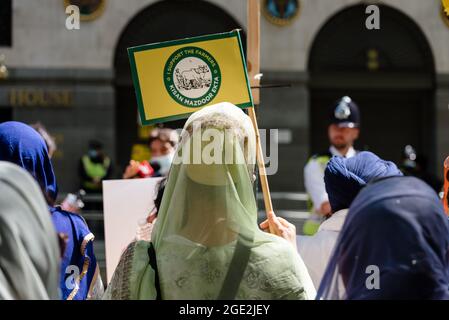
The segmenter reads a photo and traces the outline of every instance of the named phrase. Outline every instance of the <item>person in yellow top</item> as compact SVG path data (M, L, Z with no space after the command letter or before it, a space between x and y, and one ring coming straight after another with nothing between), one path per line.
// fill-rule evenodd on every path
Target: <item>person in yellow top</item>
M81 188L87 192L94 193L100 193L102 189L102 181L106 179L110 178L112 171L112 166L110 158L104 153L103 146L99 141L93 140L89 142L89 149L87 154L83 155L80 161L79 172L80 177L81 181Z
M303 233L306 235L312 235L316 233L324 217L331 213L331 209L325 188L324 179L324 172L328 162L334 155L341 156L348 158L355 156L357 151L352 147L359 135L360 119L360 112L356 103L349 96L345 96L338 100L331 110L330 123L328 127L328 136L331 145L327 151L313 155L307 163L304 169L304 178L305 188L309 198L309 206L310 216L303 226Z

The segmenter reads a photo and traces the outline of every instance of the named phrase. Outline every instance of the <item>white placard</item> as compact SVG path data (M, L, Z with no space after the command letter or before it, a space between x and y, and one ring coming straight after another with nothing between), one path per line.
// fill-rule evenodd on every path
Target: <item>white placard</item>
M114 180L103 181L103 199L104 217L105 239L106 266L107 282L109 283L122 253L129 243L135 239L139 221L146 218L154 207L154 201L157 191L157 185L162 178L146 178L144 179Z

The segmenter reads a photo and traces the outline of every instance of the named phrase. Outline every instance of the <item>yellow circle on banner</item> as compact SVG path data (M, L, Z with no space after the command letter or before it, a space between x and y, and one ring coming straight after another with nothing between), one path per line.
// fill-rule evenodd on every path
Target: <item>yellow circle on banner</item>
M292 24L295 19L299 17L300 11L300 0L263 0L263 14L268 21L276 25L280 26L284 26Z
M64 0L65 6L66 7L70 5L77 5L80 10L80 21L91 21L96 19L103 14L106 4L106 0Z

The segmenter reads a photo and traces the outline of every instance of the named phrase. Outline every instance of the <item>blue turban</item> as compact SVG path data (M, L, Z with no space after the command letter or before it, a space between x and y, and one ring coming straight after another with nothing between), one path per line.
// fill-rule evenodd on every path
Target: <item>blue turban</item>
M334 156L329 162L325 170L324 178L326 190L328 194L330 204L333 212L343 209L349 208L352 202L363 187L369 182L375 179L391 176L402 176L402 173L393 162L383 160L371 152L359 152L356 156L349 158L345 158L338 156Z
M0 124L0 160L14 163L28 171L37 181L44 193L51 201L55 201L57 194L57 189L56 180L51 162L48 155L48 151L45 142L38 132L29 126L20 122L11 121Z

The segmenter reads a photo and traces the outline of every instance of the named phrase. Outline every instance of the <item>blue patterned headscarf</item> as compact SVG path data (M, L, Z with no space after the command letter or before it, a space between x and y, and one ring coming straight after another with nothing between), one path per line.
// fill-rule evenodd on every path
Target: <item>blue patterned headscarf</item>
M371 152L364 151L359 153L355 156L350 158L345 158L338 156L334 156L329 162L326 168L324 176L325 185L331 207L333 212L343 209L347 209L362 188L369 182L376 179L391 176L402 176L402 173L393 162L383 160Z
M14 163L25 169L36 179L44 193L51 201L55 201L57 194L57 187L56 180L51 162L48 153L47 147L43 139L36 130L23 123L14 121L0 123L0 160Z

